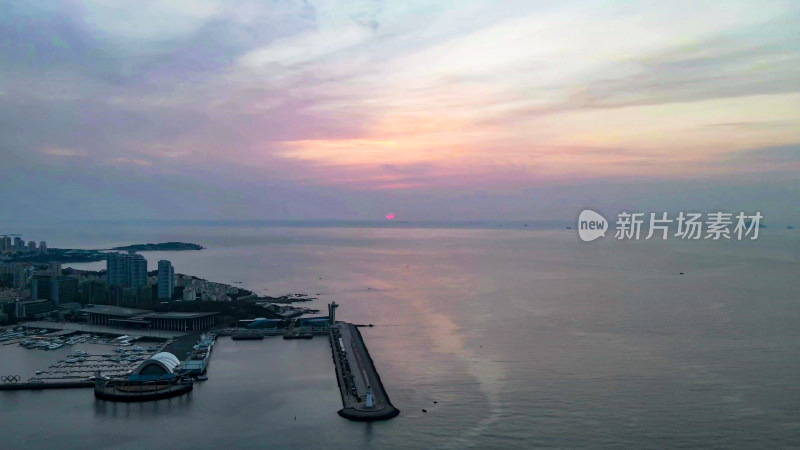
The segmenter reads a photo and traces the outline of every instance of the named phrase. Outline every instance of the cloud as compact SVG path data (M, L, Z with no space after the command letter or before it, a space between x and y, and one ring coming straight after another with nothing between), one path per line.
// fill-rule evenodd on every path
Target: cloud
M81 157L89 155L85 150L78 150L69 148L57 147L46 147L38 150L41 153L49 156L66 157Z
M0 139L4 160L3 174L35 166L51 179L76 186L102 177L112 191L148 209L147 197L139 198L131 180L157 176L176 206L195 200L206 209L222 211L226 195L277 212L282 201L299 202L281 211L304 212L358 210L358 205L381 205L405 193L427 206L418 211L438 212L436 206L465 210L449 201L458 191L487 191L486 197L583 181L719 179L794 168L791 151L780 161L766 150L757 162L748 149L782 148L799 142L800 44L795 37L800 15L794 2L648 3L425 1L394 2L313 0L269 3L245 0L188 2L0 2L0 65ZM194 177L215 181L218 191L198 191ZM24 188L25 178L14 178Z
M144 166L148 167L152 166L152 162L147 160L142 159L121 157L117 157L111 161L113 164L122 165L133 165Z
M767 163L781 165L782 170L788 170L785 164L789 164L793 165L795 169L800 168L800 143L796 143L798 144L750 149L728 153L727 156L732 163Z

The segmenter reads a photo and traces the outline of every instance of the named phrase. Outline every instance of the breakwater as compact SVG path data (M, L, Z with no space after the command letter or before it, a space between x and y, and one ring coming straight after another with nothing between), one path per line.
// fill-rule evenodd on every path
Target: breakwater
M342 417L350 420L365 421L387 420L397 416L400 412L391 403L368 351L359 330L353 325L345 322L336 322L332 327L330 333L330 341L343 407L338 413Z

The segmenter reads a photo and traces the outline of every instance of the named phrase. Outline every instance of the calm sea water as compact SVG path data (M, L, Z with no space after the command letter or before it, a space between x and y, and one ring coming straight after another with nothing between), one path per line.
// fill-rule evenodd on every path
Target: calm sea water
M800 446L800 240L794 231L770 231L754 242L579 242L571 230L438 228L339 228L175 226L109 226L23 232L54 247L106 247L119 244L176 240L200 243L209 248L199 252L145 253L153 270L158 259L170 259L178 272L241 285L264 294L305 293L319 297L318 308L335 299L341 320L377 325L362 332L393 403L403 412L395 420L369 424L349 422L335 415L341 404L327 341L220 341L212 357L209 379L187 397L133 405L96 401L89 390L0 393L0 433L7 448L223 448L358 448L580 448L755 448ZM0 371L30 375L57 355L2 345L0 349Z

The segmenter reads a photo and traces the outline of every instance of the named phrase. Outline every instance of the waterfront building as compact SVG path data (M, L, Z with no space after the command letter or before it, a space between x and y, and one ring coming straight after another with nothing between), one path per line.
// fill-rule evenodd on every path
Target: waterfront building
M314 317L300 318L296 320L295 325L297 327L311 330L312 331L327 331L330 327L330 317L326 316L324 317Z
M130 402L131 401L143 401L163 399L185 394L193 389L193 383L184 376L177 374L176 370L180 363L175 355L167 352L162 352L154 355L149 359L139 364L126 379L114 379L98 380L94 385L95 396L105 400Z
M171 299L174 291L174 269L170 261L164 260L158 261L158 298L161 300L167 300Z
M47 254L47 245L45 241L41 241L39 245L39 253L43 254Z
M14 303L14 313L17 319L34 318L37 316L43 315L49 313L52 309L52 305L50 301L46 300L38 300L34 299L32 300L27 300L19 301Z
M210 328L214 325L214 316L219 313L213 312L179 312L157 313L149 310L100 305L87 305L81 312L87 314L89 323L93 325L99 325L129 328L145 328L183 332L204 330Z
M161 352L154 355L149 359L142 362L134 371L130 378L159 377L166 375L170 375L174 374L176 368L179 366L180 362L174 354L167 352Z
M251 321L240 321L246 324L247 329L265 329L282 328L286 322L285 320L279 319L257 318Z
M116 287L136 287L147 284L147 260L141 255L137 254L130 250L128 253L109 253L106 260L107 264L107 282L109 286Z

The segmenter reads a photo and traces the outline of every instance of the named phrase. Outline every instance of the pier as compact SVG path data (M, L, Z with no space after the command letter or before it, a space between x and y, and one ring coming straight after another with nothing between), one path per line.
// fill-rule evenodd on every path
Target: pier
M336 322L331 326L330 341L343 407L338 413L342 417L350 420L365 421L387 420L396 417L400 412L391 403L364 343L359 330L353 324L342 322Z
M89 388L94 387L95 382L91 381L54 382L43 382L33 382L0 384L0 391L21 390L34 390L57 389L84 388Z

